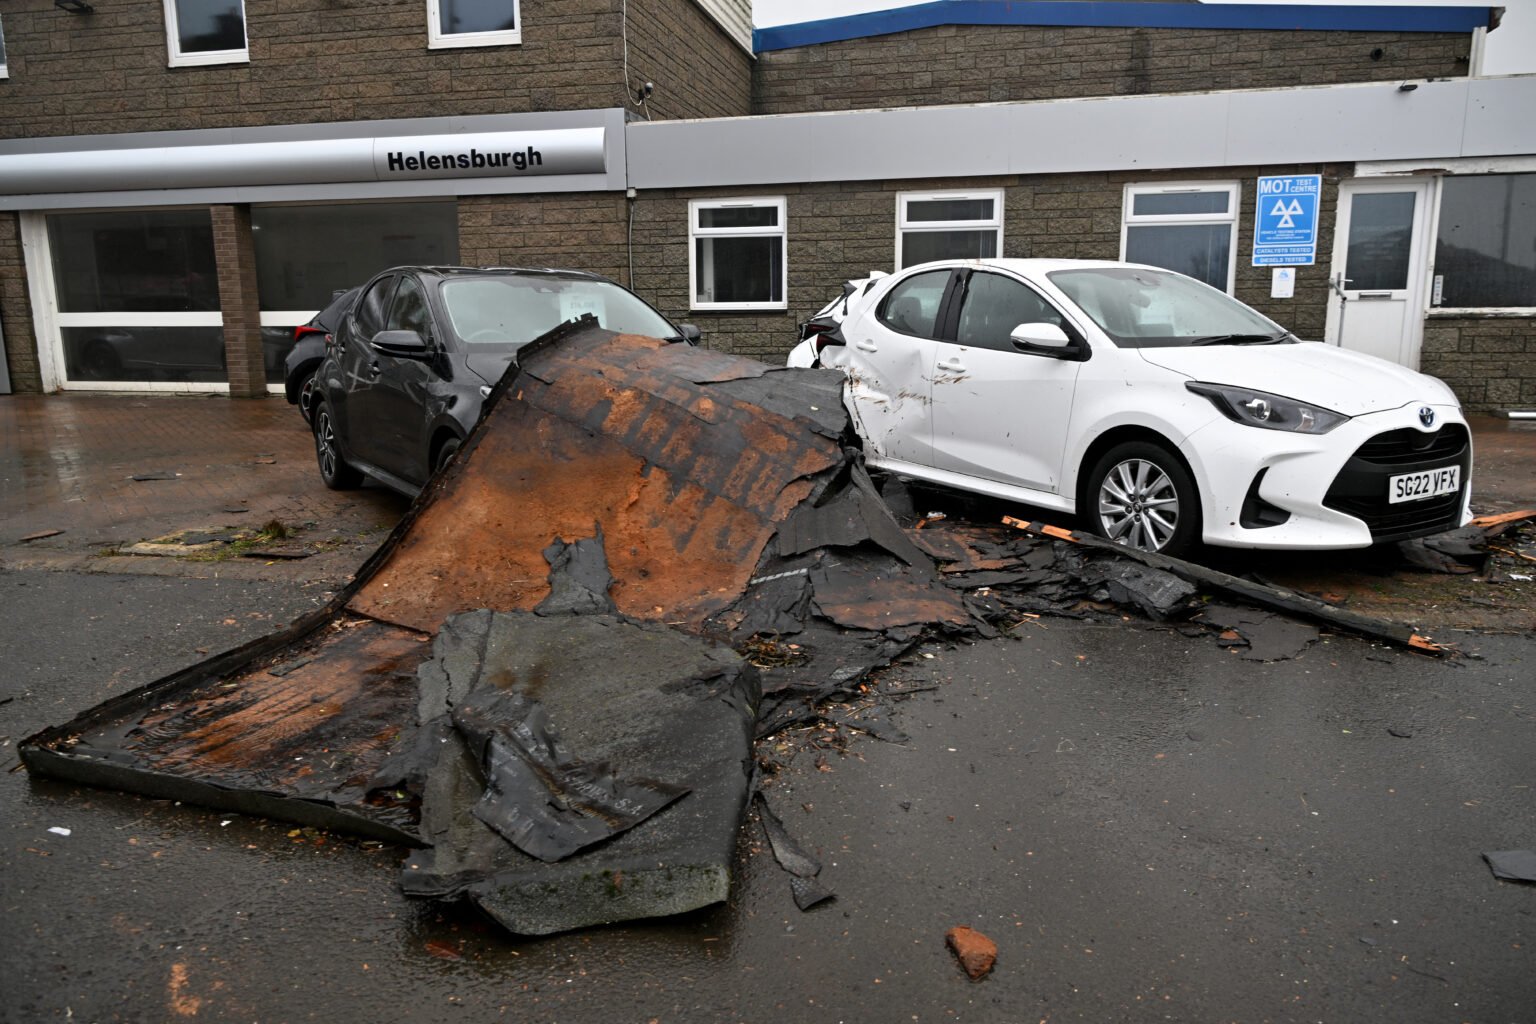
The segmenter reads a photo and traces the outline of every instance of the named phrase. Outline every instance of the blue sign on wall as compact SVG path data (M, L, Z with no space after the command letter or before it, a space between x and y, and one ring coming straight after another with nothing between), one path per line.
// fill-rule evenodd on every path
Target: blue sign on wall
M1252 266L1309 266L1315 264L1319 202L1321 191L1321 175L1262 177L1258 180Z

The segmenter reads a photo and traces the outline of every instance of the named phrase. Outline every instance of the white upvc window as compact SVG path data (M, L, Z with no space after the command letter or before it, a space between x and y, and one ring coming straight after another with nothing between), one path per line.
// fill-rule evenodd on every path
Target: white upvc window
M163 0L168 49L168 64L172 67L195 66L249 62L244 0Z
M896 269L936 260L998 257L1002 251L1003 191L997 190L898 193L897 201Z
M786 200L782 197L690 201L690 309L698 310L787 310L786 281L787 275Z
M427 0L429 49L521 44L520 0Z
M1188 275L1230 294L1233 286L1237 246L1236 241L1239 187L1236 182L1202 183L1133 184L1125 187L1120 257L1125 261L1153 265Z

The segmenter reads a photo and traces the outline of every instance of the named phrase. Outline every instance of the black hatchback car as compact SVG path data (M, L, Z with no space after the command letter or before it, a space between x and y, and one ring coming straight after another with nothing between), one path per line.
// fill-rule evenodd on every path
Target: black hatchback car
M675 325L626 288L600 275L573 270L445 267L396 267L371 278L335 329L334 338L316 372L312 422L321 479L333 490L358 486L364 474L412 497L457 450L480 416L483 402L510 363L517 349L563 323L591 313L605 329L692 343L700 333L690 325Z

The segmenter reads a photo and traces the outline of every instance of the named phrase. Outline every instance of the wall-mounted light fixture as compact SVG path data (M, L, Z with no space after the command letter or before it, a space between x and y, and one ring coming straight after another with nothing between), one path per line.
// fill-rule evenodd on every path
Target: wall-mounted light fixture
M88 14L93 13L94 9L92 5L86 0L54 0L54 5L58 8L74 14Z

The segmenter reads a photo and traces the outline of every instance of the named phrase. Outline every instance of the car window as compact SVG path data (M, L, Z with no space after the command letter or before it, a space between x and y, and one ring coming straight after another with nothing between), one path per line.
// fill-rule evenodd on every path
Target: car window
M1010 336L1016 327L1027 323L1049 323L1067 329L1058 311L1026 284L998 274L977 272L971 275L967 283L956 338L958 344L979 348L1014 351Z
M455 335L470 345L522 345L535 339L561 324L588 314L595 317L601 327L616 332L663 338L676 338L678 329L633 293L608 280L537 275L511 275L464 278L445 283L440 293Z
M388 300L396 279L393 275L380 280L370 287L357 306L356 322L358 332L364 339L370 339L383 328Z
M936 322L942 299L952 272L946 269L915 274L894 286L876 311L877 319L893 331L925 338L936 337Z
M1051 272L1047 277L1106 332L1116 344L1131 347L1174 347L1207 343L1228 338L1240 341L1288 338L1286 330L1227 294L1186 276L1166 271L1123 267L1096 267Z
M402 276L395 294L388 319L386 329L393 330L413 330L425 340L431 338L431 320L421 285L414 277Z

